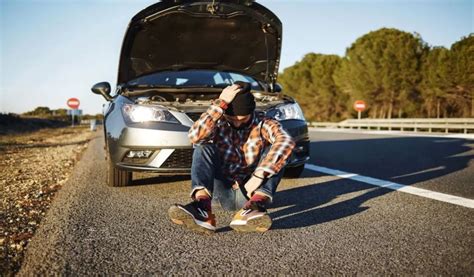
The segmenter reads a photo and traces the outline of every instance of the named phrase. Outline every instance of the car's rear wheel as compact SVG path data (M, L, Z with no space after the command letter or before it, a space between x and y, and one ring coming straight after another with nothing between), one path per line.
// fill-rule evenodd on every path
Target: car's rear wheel
M108 169L107 167L107 184L112 187L122 187L130 185L132 181L132 173L131 171L127 171L116 168L111 159L108 150L106 152Z
M304 165L305 164L294 167L286 167L285 170L285 176L291 178L297 178L301 175L304 170Z

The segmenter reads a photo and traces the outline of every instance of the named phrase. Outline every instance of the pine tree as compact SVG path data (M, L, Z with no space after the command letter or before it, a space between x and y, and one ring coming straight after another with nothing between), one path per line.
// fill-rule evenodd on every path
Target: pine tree
M356 99L366 100L368 106L367 114L372 118L410 117L461 117L474 116L474 34L470 35L453 44L450 50L439 46L430 49L418 33L412 34L394 29L383 28L360 37L347 49L344 57L311 53L305 55L302 60L287 68L280 76L279 81L284 87L284 91L299 102L308 120L335 121L356 115L351 106Z
M420 70L421 66L421 58L428 48L419 36L393 29L384 28L365 35L358 39L347 49L345 58L335 77L337 84L346 92L350 93L352 101L358 98L367 101L370 114L374 117L391 118L397 109L399 117L416 109L418 94L416 88L421 78Z
M424 55L422 65L422 81L420 84L420 88L423 101L423 108L428 118L435 117L440 118L442 110L445 111L446 101L448 92L454 85L452 78L451 54L449 50L443 47L435 47Z
M452 78L455 84L450 95L453 100L455 106L459 108L457 116L469 117L468 116L474 117L474 42L474 33L453 44L451 48L451 54Z
M287 68L280 76L279 82L285 87L285 92L289 95L294 97L300 104L308 120L331 121L342 120L347 114L346 106L347 96L340 92L333 79L333 73L340 64L341 58L335 55L326 55L310 53L306 55L302 60L291 67Z

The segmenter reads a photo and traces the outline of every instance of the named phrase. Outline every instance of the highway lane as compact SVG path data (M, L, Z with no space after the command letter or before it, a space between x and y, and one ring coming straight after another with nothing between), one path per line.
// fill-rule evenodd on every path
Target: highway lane
M421 136L379 135L350 133L314 132L311 133L312 143L312 162L318 165L391 181L403 184L474 199L474 140L454 138Z
M133 187L111 188L105 185L105 163L103 159L102 139L98 138L91 143L72 177L59 193L45 219L29 247L20 276L34 273L91 274L206 274L219 273L250 274L355 274L455 274L472 275L474 271L473 253L474 210L464 207L308 170L298 179L285 179L280 186L271 211L274 221L273 230L263 234L238 234L226 227L233 214L216 208L220 230L213 236L198 235L170 223L166 215L167 209L172 203L188 201L189 181L187 177L155 177L142 174ZM410 138L377 135L312 132L312 164L446 193L472 199L472 183L474 172L472 165L472 141L440 138Z

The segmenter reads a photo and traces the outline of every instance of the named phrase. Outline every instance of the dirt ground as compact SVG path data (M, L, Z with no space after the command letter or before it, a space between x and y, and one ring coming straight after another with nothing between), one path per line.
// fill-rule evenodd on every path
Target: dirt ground
M22 262L24 253L28 247L28 243L38 227L56 193L66 181L91 138L100 134L100 130L90 131L89 126L75 126L77 127L48 128L28 133L0 135L0 170L1 174L0 183L1 206L0 215L0 276L11 276L18 272Z

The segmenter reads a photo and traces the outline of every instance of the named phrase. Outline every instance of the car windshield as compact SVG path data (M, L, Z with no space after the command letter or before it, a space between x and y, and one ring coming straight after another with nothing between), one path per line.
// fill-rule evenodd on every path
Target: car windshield
M249 82L254 90L262 90L258 82L252 78L238 73L207 70L184 70L182 71L163 71L151 74L134 79L128 82L128 85L133 86L154 86L177 87L225 87L237 81Z

